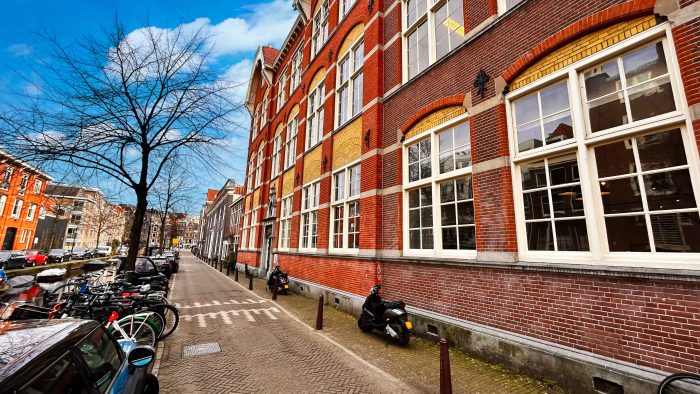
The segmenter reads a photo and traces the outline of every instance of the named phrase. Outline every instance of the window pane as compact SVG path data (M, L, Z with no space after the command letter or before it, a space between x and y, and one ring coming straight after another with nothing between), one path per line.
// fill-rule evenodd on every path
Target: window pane
M565 220L561 221L555 221L557 237L557 247L559 251L589 251L589 246L585 220Z
M661 173L657 173L643 176L648 205L649 210L660 210L690 208L696 207L696 205L689 173L687 169Z
M448 250L457 249L458 244L457 235L457 230L456 226L451 228L442 228L442 248Z
M440 154L444 152L449 151L454 148L453 139L453 131L454 130L450 129L445 131L438 134L439 150Z
M419 143L420 153L420 159L429 159L431 154L431 148L430 139L425 139L427 140L424 140Z
M353 81L353 97L352 116L357 115L362 109L363 105L363 75L361 72Z
M551 185L567 184L579 181L579 177L577 161L575 153L566 155L555 158L549 159L549 163L550 181Z
M450 182L445 182L440 184L440 199L441 203L451 202L454 201L455 197L454 190L454 185L452 181L448 181Z
M626 81L628 86L632 86L662 75L668 73L662 42L658 42L635 51L622 57L623 65L625 72Z
M430 163L429 161L425 161L420 163L420 175L421 179L423 179L431 176L431 170Z
M657 252L700 252L700 217L695 211L691 213L680 213L657 215L650 216L655 246Z
M455 151L455 165L456 169L459 169L469 167L471 164L471 150L469 146L465 146Z
M421 234L420 230L410 230L409 233L409 248L414 249L420 249L421 247Z
M550 217L549 202L547 189L540 191L524 193L523 196L525 216L526 219L542 219Z
M600 183L601 195L605 214L618 213L637 212L643 209L637 176L605 181Z
M558 218L565 217L580 216L584 216L583 200L580 186L557 188L552 188L552 200L554 216Z
M631 140L628 139L597 147L595 149L596 163L599 177L603 178L611 176L627 174L636 172L636 167Z
M537 121L522 125L517 127L518 149L521 152L536 148L543 146L541 126L539 121Z
M676 109L670 81L670 77L667 76L660 79L649 82L630 89L629 94L630 106L633 120L635 121L674 111Z
M573 134L572 121L570 113L569 111L561 113L543 119L544 125L544 137L547 144L552 144L561 141L573 138Z
M409 208L413 208L418 207L420 206L419 195L419 189L413 189L408 192L409 202Z
M420 226L420 212L417 208L413 210L409 210L409 228L419 228Z
M419 164L415 163L417 164L413 164L409 165L409 181L414 181L419 180Z
M454 165L454 161L453 154L451 151L446 153L441 153L439 158L440 172L441 174L455 170Z
M536 162L523 164L519 167L521 168L522 185L525 190L543 187L547 186L544 161L538 161Z
M455 204L447 204L441 206L441 224L444 226L451 226L457 223L456 219ZM455 238L456 240L456 233Z
M418 143L413 145L409 146L408 151L408 162L411 163L417 162L419 159Z
M97 329L84 341L78 345L79 353L87 365L90 373L89 378L91 384L101 392L105 392L108 387L116 375L121 365L121 359L115 343L102 329Z
M447 2L435 12L435 30L436 52L436 57L439 59L450 51L449 38L449 24L447 16L448 9ZM455 235L455 242L456 240L456 233ZM456 248L456 241L455 246Z
M461 202L457 204L458 218L458 224L462 225L465 224L474 224L474 211L473 202L469 201L470 202Z
M354 62L353 66L355 71L359 70L362 66L364 61L364 43L360 43L354 50Z
M569 108L568 86L566 81L564 81L548 87L540 91L540 98L542 110L542 116L545 117L552 114L557 113Z
M470 126L469 121L466 121L454 127L454 134L455 146L461 146L470 144L470 134L469 136Z
M628 123L628 121L623 94L620 92L597 99L588 104L589 110L589 116L591 132L595 132L622 125Z
M334 198L336 201L339 200L343 199L345 196L344 188L345 186L345 172L341 172L335 175L335 194Z
M616 59L594 67L584 73L584 78L587 97L589 101L596 98L615 92L621 89L620 81L619 68Z
M547 221L545 222L534 222L526 223L526 231L528 239L528 250L554 250L553 238L551 226L551 222Z
M461 178L456 180L457 199L460 200L473 199L472 186L472 180L471 176L466 178Z
M434 245L433 244L433 231L432 229L428 229L426 230L422 230L422 248L425 249L432 249Z
M431 187L424 187L420 189L421 195L421 206L433 205L432 204L432 202Z
M649 252L650 248L646 224L644 216L638 216L605 217L605 221L608 238L608 243L610 251L615 252Z
M433 223L432 206L427 206L429 207L421 208L421 227L425 228L426 227L432 227Z
M459 249L466 250L464 249L469 249L473 250L476 249L476 244L475 227L471 226L466 227L459 227Z
M651 134L637 138L637 145L642 171L646 171L670 167L683 165L687 164L682 138L679 130L675 130L667 131Z
M536 120L540 117L539 110L537 93L532 93L532 94L516 100L514 104L516 121L516 125L522 125L529 122Z

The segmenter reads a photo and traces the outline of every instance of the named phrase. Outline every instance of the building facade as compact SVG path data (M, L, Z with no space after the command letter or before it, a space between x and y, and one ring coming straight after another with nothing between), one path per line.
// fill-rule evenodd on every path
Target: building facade
M299 16L281 48L260 47L250 77L247 105L252 118L239 260L267 273L275 261L288 271L297 291L326 292L342 307L356 311L369 289L378 282L386 299L405 299L420 334L445 335L470 352L561 383L574 391L594 391L600 384L618 385L631 392L647 391L665 373L677 371L700 372L700 215L700 163L698 152L700 132L700 2L685 0L562 0L388 0L296 0Z
M19 250L32 248L35 243L37 223L39 219L40 208L45 204L45 190L47 184L51 179L48 175L1 150L0 153L0 168L2 179L0 179L0 234L2 234L2 250Z
M201 232L202 236L203 246L202 253L205 258L222 260L226 258L231 249L232 242L234 241L232 214L231 206L236 200L240 199L244 191L243 186L237 184L232 180L228 180L208 204L203 211Z

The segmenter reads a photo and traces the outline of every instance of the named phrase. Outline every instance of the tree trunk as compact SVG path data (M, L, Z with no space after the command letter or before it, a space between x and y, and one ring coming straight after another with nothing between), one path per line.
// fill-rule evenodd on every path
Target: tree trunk
M127 260L125 269L128 271L133 271L135 266L135 262L138 255L142 228L143 225L147 207L147 191L145 187L142 189L136 189L137 198L137 202L133 221L130 230Z

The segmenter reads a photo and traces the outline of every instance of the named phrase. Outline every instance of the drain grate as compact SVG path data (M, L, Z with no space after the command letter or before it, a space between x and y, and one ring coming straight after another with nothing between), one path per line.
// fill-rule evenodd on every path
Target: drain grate
M182 358L208 354L220 352L221 350L220 346L218 342L209 342L211 343L206 343L184 346L183 345L182 352Z

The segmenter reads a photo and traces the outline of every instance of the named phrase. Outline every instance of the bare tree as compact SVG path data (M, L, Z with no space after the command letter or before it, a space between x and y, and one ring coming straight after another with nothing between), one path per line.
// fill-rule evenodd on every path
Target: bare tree
M51 35L44 35L53 49L52 53L42 61L40 70L34 72L42 78L36 85L41 90L38 96L4 103L0 120L0 143L17 156L33 162L62 163L66 169L94 176L105 175L134 192L136 203L133 223L131 227L127 269L133 269L150 192L160 177L167 163L176 155L187 161L199 161L213 170L219 164L218 147L226 144L237 126L234 120L243 108L243 104L234 100L235 85L220 79L216 71L211 68L209 37L203 31L167 30L146 27L126 35L123 24L117 21L102 35L83 38L70 45L64 45Z

